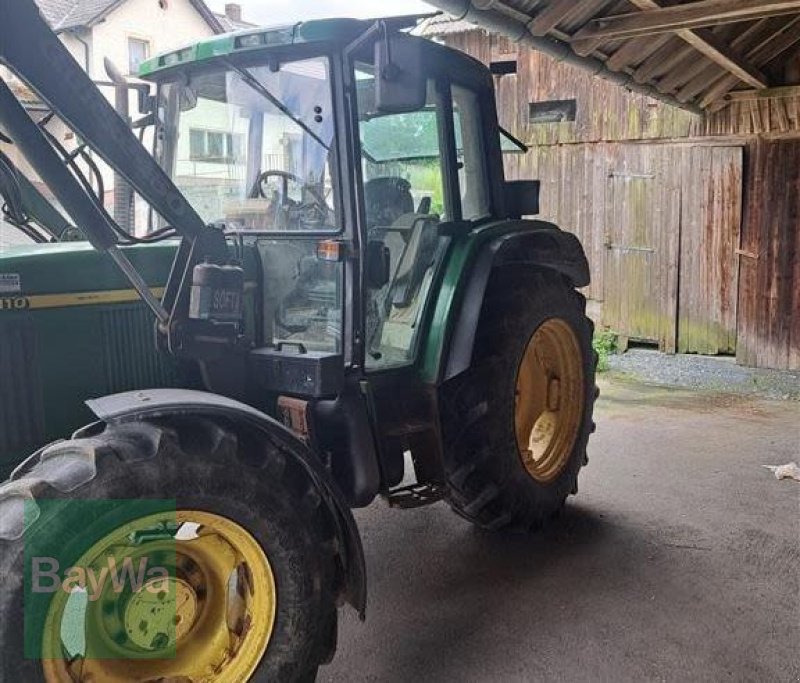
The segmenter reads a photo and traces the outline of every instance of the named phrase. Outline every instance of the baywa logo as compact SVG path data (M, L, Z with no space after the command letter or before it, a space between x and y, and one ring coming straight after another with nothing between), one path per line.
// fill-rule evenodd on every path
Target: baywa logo
M185 598L185 582L177 578L175 501L131 500L39 500L29 503L25 536L25 584L24 603L25 657L33 659L55 659L66 661L158 659L174 658L180 618L178 603Z
M32 582L31 589L33 593L53 593L60 589L69 594L78 591L86 593L89 601L94 602L107 592L110 583L110 591L119 595L126 592L138 593L144 590L157 595L169 589L169 571L164 567L148 567L149 558L141 556L138 560L138 567L134 567L134 559L129 556L119 559L111 555L106 558L107 566L93 567L72 566L66 571L63 579L59 574L59 562L57 558L48 557L44 558L36 557L32 559Z

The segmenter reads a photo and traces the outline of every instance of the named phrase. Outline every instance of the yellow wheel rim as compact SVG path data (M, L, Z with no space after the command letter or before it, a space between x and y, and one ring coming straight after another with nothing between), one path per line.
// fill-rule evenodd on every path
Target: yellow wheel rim
M573 450L583 416L584 402L582 356L577 337L567 322L558 318L551 318L542 323L529 340L517 372L515 406L515 432L521 460L528 474L535 480L542 483L551 482L562 472Z
M186 510L150 515L124 525L94 544L74 566L100 569L109 557L130 558L133 569L140 567L143 559L153 566L166 567L167 572L148 574L131 591L110 580L82 599L83 611L74 604L76 593L58 590L51 601L45 623L43 667L47 683L118 683L133 681L160 681L172 683L243 683L251 677L264 655L272 634L276 609L276 586L270 563L260 544L245 528L225 517L204 511ZM71 618L74 632L76 611L83 629L84 652L77 655L66 646L65 623Z

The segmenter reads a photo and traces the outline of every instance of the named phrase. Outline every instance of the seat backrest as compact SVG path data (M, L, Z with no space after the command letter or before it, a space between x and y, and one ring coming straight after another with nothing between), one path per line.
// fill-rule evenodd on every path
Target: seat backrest
M410 213L399 217L392 227L393 230L406 230L407 241L395 272L390 298L393 305L403 308L408 306L412 303L426 272L433 262L438 244L438 219L435 215Z
M404 214L413 213L414 209L414 202L409 181L399 177L375 177L364 184L365 205L367 228L371 229L380 226L392 226L397 219Z

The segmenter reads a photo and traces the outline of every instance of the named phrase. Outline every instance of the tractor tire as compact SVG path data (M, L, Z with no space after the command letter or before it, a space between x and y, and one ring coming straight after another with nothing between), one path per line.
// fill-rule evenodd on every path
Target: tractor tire
M441 403L443 411L442 425L449 504L456 513L484 529L526 532L536 530L561 510L568 495L577 493L579 469L587 462L587 441L595 426L592 420L593 405L599 393L595 383L597 356L592 347L593 323L585 314L585 298L560 274L519 266L511 266L493 271L482 307L470 368L444 385ZM520 403L520 387L525 385L527 375L534 376L533 389L525 389L526 395L533 392L533 403L542 402L539 418L531 429ZM546 438L549 417L554 430L549 445L540 446L546 455L541 464L533 459L533 448L539 449L543 432ZM551 361L540 361L539 345L555 366L568 368L560 373L545 368ZM552 399L535 395L538 388L554 386ZM529 437L530 451L523 445L520 430Z
M42 631L25 593L26 547L56 548L65 565L88 557L106 541L109 531L154 519L142 516L143 507L166 499L180 515L165 536L173 551L176 578L182 561L192 574L184 583L194 592L188 630L173 637L172 659L154 659L147 675L133 674L140 662L124 662L120 680L200 680L285 682L315 680L318 665L331 660L336 646L336 591L339 579L335 553L334 531L327 508L288 448L225 418L180 416L108 425L97 423L78 432L72 440L53 445L26 463L0 489L0 515L11 510L14 492L36 501L39 515L20 537L21 527L12 528L11 515L0 520L0 615L0 682L69 680L61 654L67 648L62 630L53 642L54 629ZM26 658L25 649L33 633L57 644L58 664ZM209 651L209 635L203 635L212 604L217 637L213 658L201 666L214 674L190 676L175 668L185 667L196 673L197 659ZM182 555L175 530L188 519L202 520L189 544L201 539L207 548ZM120 669L105 670L105 659L96 658L86 680L113 681ZM129 598L115 607L120 614L115 638L126 639ZM53 613L56 598L46 595L42 613ZM174 623L179 625L183 613L174 608ZM57 613L56 626L68 610ZM219 557L233 558L220 566ZM90 623L87 606L83 623Z

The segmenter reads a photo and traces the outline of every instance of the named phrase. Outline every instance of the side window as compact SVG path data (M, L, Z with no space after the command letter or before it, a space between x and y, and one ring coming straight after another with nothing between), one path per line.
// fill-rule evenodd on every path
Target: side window
M415 359L419 329L435 268L443 251L438 225L447 218L440 144L440 111L435 82L429 80L427 102L421 110L407 113L382 115L372 110L373 77L371 65L356 65L356 76L367 240L382 243L388 250L390 258L390 280L383 288L366 292L366 368L372 370L408 364Z
M454 123L459 169L458 175L463 219L474 220L490 214L490 202L484 145L484 134L478 95L473 91L454 84L452 90Z

